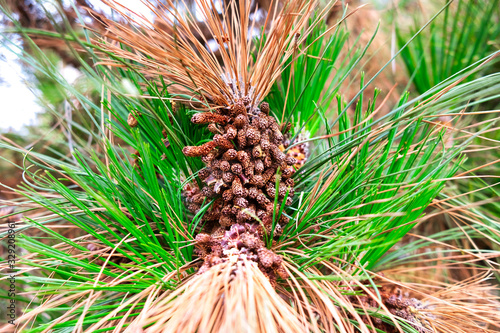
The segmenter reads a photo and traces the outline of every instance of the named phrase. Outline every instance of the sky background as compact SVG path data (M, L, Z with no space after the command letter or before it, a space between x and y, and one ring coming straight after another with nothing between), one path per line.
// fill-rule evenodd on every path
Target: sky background
M31 90L26 86L26 78L22 71L21 65L16 60L16 56L8 51L4 46L0 50L2 57L0 61L0 98L1 102L0 111L1 116L0 129L5 130L11 128L18 131L24 124L29 124L34 121L36 113L41 110L40 106L35 103L35 96Z
M0 45L0 131L12 130L15 131L20 131L24 125L31 125L36 123L36 114L43 109L37 102L36 93L29 81L29 77L24 73L22 65L17 59L17 55L12 52L15 48L15 46ZM144 12L144 7L139 0L120 0L120 2L137 12ZM61 73L70 82L74 81L78 75L78 71L71 68L60 68ZM98 0L89 0L97 9L106 10L105 6Z

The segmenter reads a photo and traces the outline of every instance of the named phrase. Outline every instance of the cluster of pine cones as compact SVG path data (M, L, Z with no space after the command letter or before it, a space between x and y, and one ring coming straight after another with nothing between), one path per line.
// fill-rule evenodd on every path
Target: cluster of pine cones
M419 333L427 333L434 332L429 322L429 319L435 319L426 311L426 306L419 300L415 298L411 298L408 293L404 293L398 288L387 288L387 286L383 286L377 289L380 295L381 301L390 313L402 319ZM397 333L401 331L390 323L384 322L381 318L371 317L365 315L361 315L362 320L368 325L371 325L381 331L389 333ZM356 290L362 294L349 296L351 303L356 304L362 308L378 308L381 304L371 296L365 296L361 290ZM367 288L374 294L377 293L372 287Z
M199 156L207 166L198 173L199 178L206 184L201 190L192 186L185 189L184 194L187 200L189 210L195 214L203 204L215 200L209 211L204 214L205 229L196 236L197 253L204 260L200 273L221 262L243 256L247 259L257 262L260 268L273 284L277 274L284 279L287 275L282 265L282 258L266 248L264 243L265 235L271 238L279 235L289 220L285 215L279 213L279 208L284 200L286 205L290 205L294 194L294 182L291 177L295 171L294 166L297 162L295 158L288 156L282 151L284 137L274 117L269 115L269 105L263 102L259 108L251 106L251 100L243 98L231 107L220 109L215 113L209 112L198 113L191 118L194 124L207 124L210 131L215 134L213 140L200 146L187 146L182 150L186 156L195 157ZM278 203L275 208L274 202L277 196Z

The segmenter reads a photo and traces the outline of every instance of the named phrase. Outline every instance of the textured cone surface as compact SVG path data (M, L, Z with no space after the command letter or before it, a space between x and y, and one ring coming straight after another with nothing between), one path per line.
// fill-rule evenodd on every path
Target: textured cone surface
M215 203L203 218L207 223L203 234L196 237L198 254L204 261L199 273L205 272L211 267L232 258L236 260L242 256L249 260L257 262L262 272L274 283L276 276L284 276L280 257L264 247L264 235L278 236L283 228L288 222L288 218L282 216L273 224L273 215L278 219L278 209L273 207L276 196L278 200L277 207L287 198L285 204L291 204L294 192L292 176L295 171L294 166L297 162L294 158L286 155L282 150L284 137L274 117L270 116L268 103L263 103L260 109L251 105L250 99L242 99L230 108L219 109L217 114L204 113L195 115L192 120L195 123L206 123L211 120L210 127L218 132L210 142L198 147L188 146L183 151L188 156L200 156L207 167L199 172L200 177L206 184L199 193L186 195L189 209L195 214L205 199L211 200L215 199Z
M290 142L291 135L287 135L284 148L288 148L286 155L295 159L296 162L294 166L296 169L300 169L307 161L309 157L310 151L310 143L306 140L310 139L310 135L307 131L303 130L304 131L300 132L293 142Z

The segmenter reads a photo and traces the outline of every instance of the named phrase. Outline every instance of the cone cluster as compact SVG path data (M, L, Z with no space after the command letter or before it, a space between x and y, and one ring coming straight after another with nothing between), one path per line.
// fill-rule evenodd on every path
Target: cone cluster
M250 99L241 99L229 108L220 109L215 113L207 112L195 114L191 121L196 124L207 124L210 131L215 134L212 140L200 146L188 146L183 149L184 155L192 157L199 156L207 166L198 173L199 178L206 184L201 190L194 186L185 189L188 207L191 212L196 213L204 202L215 201L210 210L204 214L203 218L207 223L204 231L196 236L198 254L204 259L200 273L223 261L243 256L258 263L262 271L274 282L276 275L286 278L286 273L281 265L282 258L266 248L263 240L266 234L270 237L279 236L289 219L283 215L279 216L278 210L284 200L286 205L291 204L294 193L294 182L291 177L295 171L294 166L297 162L295 158L288 156L282 151L284 138L276 121L269 113L269 105L263 102L260 107L252 107ZM277 197L278 203L275 208L274 202Z
M429 315L425 313L426 306L419 300L402 293L400 289L390 290L385 286L378 289L381 298L380 300L391 314L402 319L420 333L427 333L434 332L429 322ZM383 332L394 333L401 331L391 323L384 322L381 318L369 317L365 315L360 316L366 324L372 325ZM376 308L380 307L380 302L371 296L363 295L354 295L349 297L352 304L357 304L363 308ZM376 291L369 287L374 295Z

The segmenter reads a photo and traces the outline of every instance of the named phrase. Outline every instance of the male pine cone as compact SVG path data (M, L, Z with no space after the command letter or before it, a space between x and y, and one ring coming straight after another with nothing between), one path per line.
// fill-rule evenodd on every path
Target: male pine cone
M215 134L213 140L200 146L188 146L183 149L184 154L191 157L200 156L207 167L199 171L199 177L206 185L198 192L188 197L188 209L196 213L204 201L216 199L211 209L202 217L206 222L205 232L199 233L196 237L197 254L204 260L200 273L221 262L243 258L257 262L259 267L273 284L277 275L286 279L287 274L282 264L282 258L266 248L264 242L265 235L272 237L279 236L289 219L283 215L279 216L279 208L284 199L287 206L291 204L294 191L294 182L291 177L295 171L293 166L297 161L292 157L288 157L282 150L284 138L279 126L273 116L269 115L269 105L263 102L260 107L253 107L249 99L242 99L229 108L220 109L215 113L201 113L194 115L191 122L199 124L208 124L210 130ZM274 204L277 195L278 205Z

